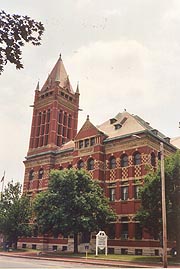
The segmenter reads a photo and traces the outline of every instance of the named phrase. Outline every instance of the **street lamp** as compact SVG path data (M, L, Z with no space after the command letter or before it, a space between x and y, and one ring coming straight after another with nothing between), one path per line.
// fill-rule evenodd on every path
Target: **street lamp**
M163 233L163 268L167 268L167 230L166 213L166 205L165 188L165 180L164 163L164 147L163 142L160 142L160 154L161 172L161 184L162 202L162 215Z

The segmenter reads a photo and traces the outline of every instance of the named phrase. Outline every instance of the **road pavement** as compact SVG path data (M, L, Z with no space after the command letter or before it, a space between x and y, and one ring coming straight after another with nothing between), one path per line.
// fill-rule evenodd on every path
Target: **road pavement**
M79 263L70 262L58 261L45 260L39 259L40 260L15 257L4 256L0 256L0 268L5 269L12 269L16 268L21 269L39 269L43 268L44 269L48 269L52 268L57 269L62 268L60 269L67 268L81 268L85 269L93 268L102 269L107 268L111 268L113 267L105 266L106 267L99 265L94 265Z
M22 268L28 269L35 268L33 269L45 268L43 269L50 268L84 268L82 269L91 268L102 268L100 269L109 268L139 268L137 269L144 268L154 268L158 269L163 267L161 263L154 264L140 263L131 262L114 260L96 259L90 258L86 259L81 257L77 257L59 256L55 254L50 256L44 255L40 252L41 253L31 252L0 252L0 269L3 268L9 269L12 268L17 268L21 269ZM180 263L175 265L168 265L168 268L176 268L174 269L180 268Z

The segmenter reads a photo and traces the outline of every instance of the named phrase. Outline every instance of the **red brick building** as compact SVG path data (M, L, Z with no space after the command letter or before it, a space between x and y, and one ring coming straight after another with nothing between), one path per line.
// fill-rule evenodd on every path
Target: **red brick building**
M126 111L118 114L100 125L95 127L91 122L88 115L83 127L77 133L77 128L79 104L79 92L78 85L75 93L72 88L61 58L60 57L42 88L40 89L38 84L35 93L32 124L29 148L25 162L24 192L33 197L39 192L44 190L48 187L49 173L51 169L85 168L89 171L93 179L97 179L104 190L106 196L110 198L110 203L117 213L117 221L108 227L108 243L109 251L116 253L157 254L160 247L159 242L140 229L139 224L134 218L136 212L140 205L140 200L138 194L148 167L153 169L157 166L159 146L160 142L164 142L165 154L169 154L175 151L175 147L170 143L170 139L152 127L146 122L138 116L130 114ZM37 237L28 238L20 240L20 244L24 247L41 248L44 243L50 249L71 249L73 239L59 236L58 238L48 237L47 238ZM83 241L83 236L79 237L80 250L84 250ZM93 234L91 240L91 249L95 242Z

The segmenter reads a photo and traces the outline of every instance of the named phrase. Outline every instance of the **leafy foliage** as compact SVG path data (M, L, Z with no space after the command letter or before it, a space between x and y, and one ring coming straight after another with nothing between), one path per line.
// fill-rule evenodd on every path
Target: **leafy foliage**
M28 197L24 196L21 196L21 187L20 183L16 183L10 182L7 186L4 191L1 198L0 205L0 231L4 236L6 241L9 241L10 243L14 243L15 247L17 247L17 243L19 235L20 236L25 236L30 235L30 229L29 222L31 215L31 210L30 203Z
M176 240L177 250L179 256L180 254L180 200L180 153L178 150L176 153L170 156L165 159L165 175L166 197L166 204L168 235L169 240ZM161 172L159 167L156 172L152 172L147 175L145 179L145 183L141 191L141 203L142 205L135 218L138 219L143 227L147 229L155 238L158 238L161 233L162 235L162 218L161 187Z
M39 194L34 201L34 208L36 215L36 219L42 233L46 233L50 231L56 234L60 233L64 235L74 234L75 247L73 251L77 252L77 246L76 237L79 232L90 232L105 228L108 223L115 219L115 214L109 206L108 200L105 197L102 190L97 181L91 179L91 176L84 170L69 169L71 170L56 170L52 171L50 176L49 189L45 192Z
M41 22L37 22L27 16L22 16L14 14L12 15L6 13L5 11L1 10L0 13L0 74L3 72L4 68L8 61L11 63L15 64L17 69L23 68L23 63L22 65L21 58L22 52L21 47L23 47L25 43L30 43L33 45L40 45L41 38L44 31L44 27Z

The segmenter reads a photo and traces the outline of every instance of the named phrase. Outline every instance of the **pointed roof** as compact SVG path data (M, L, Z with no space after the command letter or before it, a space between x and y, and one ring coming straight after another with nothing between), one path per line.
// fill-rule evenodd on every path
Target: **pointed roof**
M103 134L102 131L98 130L98 128L97 128L91 123L89 119L89 115L87 115L87 118L84 124L76 136L75 139L76 140L82 139L87 137L87 133L88 135L88 137L95 136L101 134Z
M62 60L61 55L60 56L54 67L48 77L46 81L41 90L41 92L44 92L58 85L71 93L74 93L71 85L65 68Z

